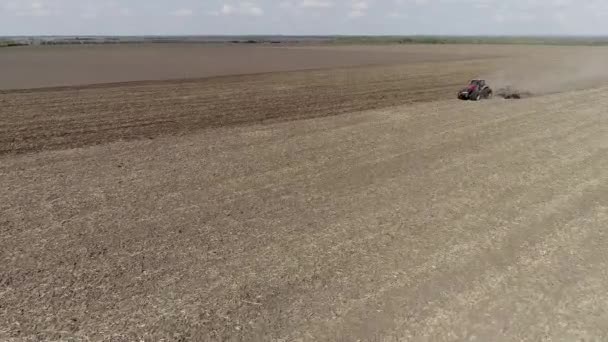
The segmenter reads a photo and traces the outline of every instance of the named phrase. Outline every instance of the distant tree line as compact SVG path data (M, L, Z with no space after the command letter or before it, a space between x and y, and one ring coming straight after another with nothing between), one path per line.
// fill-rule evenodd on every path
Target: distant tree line
M29 44L22 42L13 41L3 40L5 41L0 41L0 47L10 47L25 46L29 45Z
M608 45L608 37L568 37L550 36L546 37L522 36L338 36L332 42L339 44L511 44L534 45L574 45L589 46Z
M165 37L149 36L145 37L58 37L50 39L43 37L33 37L20 40L8 39L0 40L0 47L7 47L33 45L86 45L127 44L162 43L167 44L173 43L180 44L216 44L220 43L237 44L271 44L294 43L309 43L313 42L335 44L393 44L512 44L545 45L584 45L588 46L603 45L608 45L608 37L566 37L498 36L356 36L292 37L263 36L201 37Z

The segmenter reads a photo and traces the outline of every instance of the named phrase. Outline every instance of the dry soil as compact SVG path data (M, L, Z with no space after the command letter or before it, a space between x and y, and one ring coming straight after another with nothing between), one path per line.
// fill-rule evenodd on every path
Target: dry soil
M183 80L12 91L0 93L0 340L161 340L282 340L286 341L425 340L608 340L608 110L608 92L600 71L590 77L585 69L607 50L586 48L485 47L486 59L437 61ZM494 100L476 103L453 100L459 87L472 75L502 75L504 79L529 79L536 72L538 86L561 69L564 76L551 87L538 87L537 96L518 101ZM439 54L463 47L436 47ZM587 55L586 67L572 61Z

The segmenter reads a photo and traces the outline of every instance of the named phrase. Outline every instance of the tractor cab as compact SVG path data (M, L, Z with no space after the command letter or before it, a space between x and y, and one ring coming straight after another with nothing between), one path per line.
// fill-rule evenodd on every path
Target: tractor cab
M474 85L475 86L479 87L480 89L485 87L486 86L486 82L485 80L481 80L475 79L476 80L471 80L469 85L472 86Z

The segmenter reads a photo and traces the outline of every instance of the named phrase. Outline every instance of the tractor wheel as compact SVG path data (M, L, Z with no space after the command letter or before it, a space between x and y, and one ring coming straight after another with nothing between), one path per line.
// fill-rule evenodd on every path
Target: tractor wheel
M470 96L470 99L473 101L477 101L481 100L482 97L480 93L478 92L479 93L475 93Z

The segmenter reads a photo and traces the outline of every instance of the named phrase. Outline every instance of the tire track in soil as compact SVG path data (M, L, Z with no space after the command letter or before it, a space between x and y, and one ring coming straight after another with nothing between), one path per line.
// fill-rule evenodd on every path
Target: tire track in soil
M0 93L0 155L29 153L38 151L77 148L126 140L151 139L165 135L180 135L215 127L315 118L417 102L451 98L455 89L478 68L475 62L449 62L360 67L355 71L351 68L223 77L199 80L165 81L154 83L112 85L108 86L39 90Z

